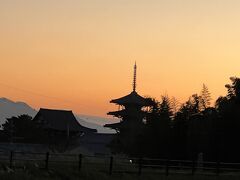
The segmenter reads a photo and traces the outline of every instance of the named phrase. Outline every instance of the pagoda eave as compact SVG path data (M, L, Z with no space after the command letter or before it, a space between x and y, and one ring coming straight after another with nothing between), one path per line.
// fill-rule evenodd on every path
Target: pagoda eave
M104 127L115 129L120 129L118 128L122 127L122 122L118 122L120 123L106 124L105 123Z
M132 91L129 95L116 99L111 100L110 103L114 103L116 104L125 106L130 104L133 105L133 104L136 105L140 106L144 107L142 106L147 106L147 102L145 98L139 95L136 91Z
M141 111L133 111L119 110L121 111L116 111L108 112L107 115L111 115L119 118L126 116L131 116L135 117L137 113L139 115L137 116L143 117L147 115L147 112Z
M115 112L108 112L107 115L111 115L116 117L119 118L123 116L119 113Z

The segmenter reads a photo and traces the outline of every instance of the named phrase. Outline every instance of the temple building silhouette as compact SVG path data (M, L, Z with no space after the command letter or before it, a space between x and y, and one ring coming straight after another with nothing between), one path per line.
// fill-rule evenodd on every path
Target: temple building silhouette
M136 62L134 66L133 87L132 92L129 94L120 98L111 100L110 103L115 103L113 104L119 105L119 110L106 113L109 115L111 115L120 119L120 123L108 124L104 125L104 127L108 127L116 130L117 131L117 135L119 135L118 141L124 146L124 144L128 145L134 143L135 139L140 133L142 129L144 124L144 120L147 114L147 112L143 111L143 108L149 106L147 99L139 95L136 90L137 71L137 67Z
M77 120L74 115L72 111L63 110L49 109L40 108L39 112L36 115L33 119L33 121L38 123L41 127L53 135L60 135L60 134L71 137L71 136L75 136L76 134L87 133L95 133L98 131L97 130L82 126Z

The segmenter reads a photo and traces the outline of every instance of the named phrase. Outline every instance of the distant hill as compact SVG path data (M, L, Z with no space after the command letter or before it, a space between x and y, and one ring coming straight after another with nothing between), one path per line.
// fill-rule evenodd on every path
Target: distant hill
M75 115L76 118L80 124L86 127L92 128L93 129L97 129L98 133L116 133L116 131L108 128L106 128L101 125L94 123L90 122L93 120L91 120L91 116L88 117L90 118L84 119L83 120L81 116L79 117ZM85 117L87 117L86 114Z
M30 107L30 106L23 102L14 102L6 98L0 98L0 124L3 124L6 120L6 118L9 118L13 116L19 116L17 115L27 114L33 117L34 116L36 115L37 111L34 109Z
M119 122L119 120L117 119L110 119L101 117L86 115L78 115L80 114L76 115L75 116L82 125L85 126L92 128L97 129L99 133L116 133L116 131L108 128L104 128L103 125L105 124L109 124Z
M4 123L6 120L6 118L9 118L13 116L19 116L17 115L27 114L33 117L37 114L37 110L34 109L27 104L23 102L15 102L6 98L0 98L0 125ZM109 119L100 117L85 115L75 115L76 119L78 120L81 125L91 128L96 129L100 133L115 133L115 131L108 128L104 128L103 125L107 123L114 123L115 121L116 120L110 121Z
M119 119L113 118L107 118L95 116L87 115L77 114L77 116L85 121L96 124L100 125L104 125L106 124L119 122Z

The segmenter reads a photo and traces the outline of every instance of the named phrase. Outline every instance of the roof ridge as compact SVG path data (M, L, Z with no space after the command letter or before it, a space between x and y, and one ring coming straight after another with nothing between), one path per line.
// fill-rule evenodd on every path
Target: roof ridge
M74 112L72 110L68 110L56 109L44 108L40 108L39 112L41 110L53 111L57 111L70 112Z

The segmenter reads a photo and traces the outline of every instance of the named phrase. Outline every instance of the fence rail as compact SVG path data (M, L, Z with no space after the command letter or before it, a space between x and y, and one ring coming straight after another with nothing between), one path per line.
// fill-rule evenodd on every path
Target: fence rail
M74 168L79 171L86 170L93 170L103 171L111 175L114 173L132 173L140 175L150 173L159 173L164 174L167 176L171 174L189 174L193 175L195 174L220 175L232 174L235 175L240 175L240 163L209 162L202 162L200 166L197 161L181 160L160 159L140 158L131 158L112 156L91 156L80 154L71 154L51 153L47 152L45 153L31 152L9 151L11 152L4 151L0 151L0 162L2 167L7 166L12 169L21 168L27 164L31 164L38 168L48 170L52 168L71 166L71 168Z

